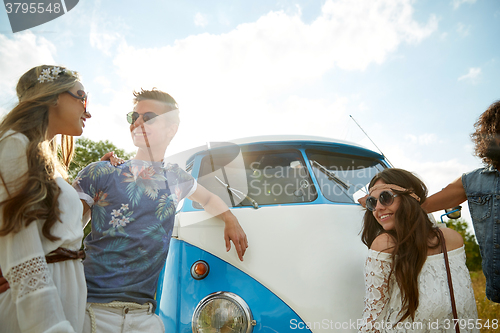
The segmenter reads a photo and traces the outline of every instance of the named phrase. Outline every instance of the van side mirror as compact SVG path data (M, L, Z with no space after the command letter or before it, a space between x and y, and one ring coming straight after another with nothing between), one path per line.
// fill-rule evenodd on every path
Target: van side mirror
M450 219L457 219L461 217L461 211L462 207L461 206L457 206L452 208L446 209L445 208L446 216Z

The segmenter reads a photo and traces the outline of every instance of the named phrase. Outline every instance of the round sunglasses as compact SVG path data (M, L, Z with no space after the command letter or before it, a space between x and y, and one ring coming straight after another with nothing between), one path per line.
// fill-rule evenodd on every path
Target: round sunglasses
M81 100L84 106L84 109L86 113L87 101L88 95L89 94L82 90L78 90L76 93L78 94L76 95L74 94L70 91L66 91L68 94L77 99Z
M147 121L150 124L154 123L155 119L155 118L159 115L153 112L147 112L143 114L142 115L143 121L146 123ZM141 115L141 114L138 113L134 111L127 113L127 120L129 124L133 124L138 120Z
M382 191L380 194L378 199L372 196L369 196L366 200L366 208L370 211L375 211L376 206L378 201L384 206L389 206L393 204L394 200L394 198L398 196L397 194L393 194L392 192L388 191Z

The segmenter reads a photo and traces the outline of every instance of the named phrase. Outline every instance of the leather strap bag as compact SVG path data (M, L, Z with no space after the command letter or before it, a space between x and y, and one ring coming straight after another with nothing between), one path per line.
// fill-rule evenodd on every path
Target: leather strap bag
M454 324L456 333L460 333L460 331L458 323L458 318L454 294L451 275L448 258L447 253L446 245L445 241L444 236L440 228L437 228L440 238L440 239L442 250L444 257L447 274L448 283L449 287L451 300L452 310L453 316L455 320L453 323Z

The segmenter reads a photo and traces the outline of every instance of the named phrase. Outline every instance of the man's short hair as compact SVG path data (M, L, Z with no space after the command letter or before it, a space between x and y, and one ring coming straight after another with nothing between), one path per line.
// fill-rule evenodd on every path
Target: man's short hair
M170 111L178 109L177 103L173 97L167 93L160 90L156 88L152 88L151 90L145 90L141 87L141 91L133 91L134 99L134 106L141 101L146 100L155 100L166 104L170 109L166 111Z

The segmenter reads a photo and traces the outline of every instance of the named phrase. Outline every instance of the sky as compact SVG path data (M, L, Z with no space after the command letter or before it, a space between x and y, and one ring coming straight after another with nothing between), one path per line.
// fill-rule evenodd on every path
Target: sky
M500 77L500 0L269 0L173 1L167 0L119 1L81 0L75 8L55 20L22 32L12 33L5 9L0 9L0 115L7 113L16 103L15 86L19 77L30 68L42 64L62 65L81 73L82 82L89 93L89 110L93 116L87 123L83 136L95 140L108 140L127 151L134 151L125 114L132 110L132 90L156 87L169 93L178 101L181 114L180 128L167 153L175 153L210 142L253 136L284 134L321 136L355 142L375 151L379 148L394 166L414 172L428 185L431 195L465 172L481 167L481 161L473 155L473 145L470 138L479 115L500 97L500 87L496 78ZM471 221L466 204L463 217ZM350 116L355 119L372 140L364 134Z

